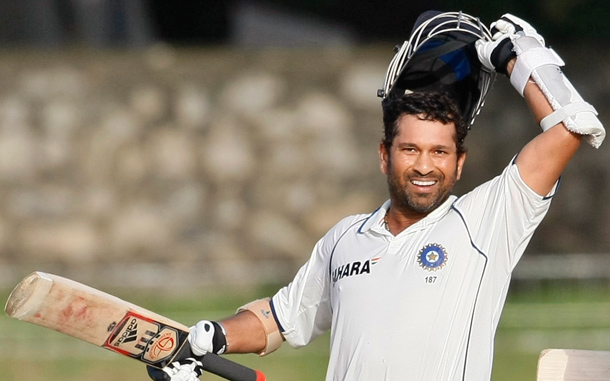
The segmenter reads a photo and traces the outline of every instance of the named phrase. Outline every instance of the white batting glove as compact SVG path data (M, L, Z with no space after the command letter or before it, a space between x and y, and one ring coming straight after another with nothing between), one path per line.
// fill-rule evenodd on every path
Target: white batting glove
M536 30L536 29L527 22L511 14L504 14L502 18L492 25L492 34L495 28L500 33L513 35L513 39L524 37L532 38L536 40L540 46L545 46L545 40Z
M512 50L513 46L509 34L497 33L493 35L493 40L489 41L484 39L480 39L475 42L475 46L479 60L483 66L491 70L507 75L507 65L510 60L516 56Z
M507 75L507 65L509 61L521 53L522 48L518 45L533 46L545 46L544 38L527 22L511 14L505 14L498 20L491 24L492 41L488 41L483 39L477 41L475 45L479 59L484 66L488 68ZM515 42L519 39L519 43Z
M150 366L147 366L147 371L150 378L154 381L198 381L198 377L203 373L203 365L201 361L193 358L187 358L183 360L173 362L162 369L154 368Z
M203 366L201 362L193 358L188 358L180 362L174 362L167 366L162 369L169 377L169 381L199 381L199 377L203 372Z
M196 355L201 356L209 352L217 354L221 354L225 352L228 346L226 340L226 334L223 327L219 323L206 320L202 320L194 326L190 327L190 334L188 338L190 343L192 352Z

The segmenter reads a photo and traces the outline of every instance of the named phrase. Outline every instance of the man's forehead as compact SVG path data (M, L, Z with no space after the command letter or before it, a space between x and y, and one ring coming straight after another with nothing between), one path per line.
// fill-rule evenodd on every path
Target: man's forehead
M423 116L419 115L406 114L401 116L398 122L398 127L397 136L414 134L437 135L441 136L443 135L451 137L454 141L458 133L455 124L452 122L446 123L433 119L427 119Z

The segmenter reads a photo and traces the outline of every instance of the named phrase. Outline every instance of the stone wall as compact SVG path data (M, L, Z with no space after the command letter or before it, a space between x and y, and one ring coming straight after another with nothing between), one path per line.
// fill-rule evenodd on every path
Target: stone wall
M221 283L283 282L290 279L323 233L346 214L372 211L386 199L385 179L378 170L377 146L382 130L377 89L381 86L392 52L389 46L372 46L355 49L234 51L217 48L185 50L160 47L140 52L63 51L3 51L0 56L0 285L7 287L32 270L55 272L85 281L154 286L161 277L175 285ZM529 252L606 252L610 246L609 221L608 147L597 150L585 145L569 167L550 213L532 241ZM470 150L464 177L455 191L460 194L498 173L537 131L522 100L500 77L467 142ZM586 99L596 106L607 126L609 68L607 50L577 46L558 49L568 63L566 71Z

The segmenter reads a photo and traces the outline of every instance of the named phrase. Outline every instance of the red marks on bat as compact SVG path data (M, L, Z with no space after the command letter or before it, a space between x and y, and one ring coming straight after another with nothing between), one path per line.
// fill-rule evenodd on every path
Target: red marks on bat
M84 319L88 316L88 306L84 306L78 311L77 311L75 315L77 318Z
M64 320L70 320L74 314L73 306L74 305L70 304L68 306L61 310L61 316L62 316Z
M89 307L87 303L87 299L81 296L78 296L69 301L68 305L60 311L60 315L63 320L67 321L80 320L82 321L90 319L90 311Z

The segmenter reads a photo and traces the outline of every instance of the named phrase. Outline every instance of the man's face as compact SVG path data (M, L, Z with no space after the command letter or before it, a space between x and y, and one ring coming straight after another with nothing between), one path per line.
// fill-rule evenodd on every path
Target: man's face
M436 121L421 120L416 115L403 115L399 120L398 132L389 151L381 143L379 149L381 161L381 170L387 177L392 205L403 212L422 214L427 214L435 209L447 199L456 182L460 178L465 158L465 153L458 157L455 139L456 133L454 124L446 124Z

